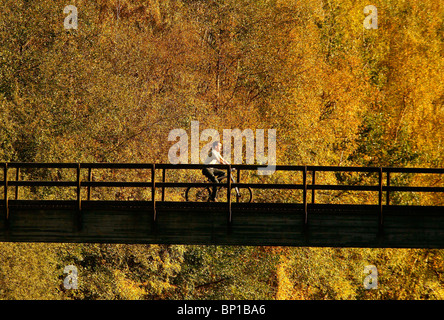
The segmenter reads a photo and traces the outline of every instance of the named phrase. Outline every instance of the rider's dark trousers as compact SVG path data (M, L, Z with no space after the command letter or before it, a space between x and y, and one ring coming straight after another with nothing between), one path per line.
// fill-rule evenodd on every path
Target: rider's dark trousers
M227 174L223 171L215 168L204 168L202 171L202 172L211 182L215 183L219 183L219 180L217 179ZM210 199L213 200L216 198L217 194L217 186L213 186L213 189Z

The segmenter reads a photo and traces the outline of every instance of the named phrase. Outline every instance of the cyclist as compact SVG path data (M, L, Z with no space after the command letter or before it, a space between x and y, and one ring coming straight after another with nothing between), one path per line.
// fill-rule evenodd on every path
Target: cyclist
M207 165L216 164L229 164L220 154L222 148L222 144L218 141L216 141L212 144L212 148L209 151L208 156L203 163ZM202 172L211 182L215 183L219 183L218 177L219 178L225 175L224 171L211 167L207 167L202 170ZM217 194L217 186L215 185L208 201L217 202L216 198Z

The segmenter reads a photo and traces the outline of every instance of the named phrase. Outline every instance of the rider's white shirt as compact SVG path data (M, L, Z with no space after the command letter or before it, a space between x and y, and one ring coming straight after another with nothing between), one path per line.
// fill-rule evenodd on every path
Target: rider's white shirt
M218 164L220 163L221 155L220 153L214 150L212 150L211 155L211 157L209 156L205 159L204 164Z

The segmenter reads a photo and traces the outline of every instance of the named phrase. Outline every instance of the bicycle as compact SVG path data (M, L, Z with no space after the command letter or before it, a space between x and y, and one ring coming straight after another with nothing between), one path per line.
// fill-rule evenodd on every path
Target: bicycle
M188 187L185 192L185 197L186 201L193 202L204 202L209 201L210 195L211 195L213 186L209 185L210 186L194 187ZM237 202L250 203L253 197L252 190L250 187L232 187L232 193L233 191L232 197L236 199ZM218 179L221 185L216 188L218 193L222 188L226 188L226 186L223 182L229 177L226 174ZM231 178L232 182L236 182L235 181L232 175Z

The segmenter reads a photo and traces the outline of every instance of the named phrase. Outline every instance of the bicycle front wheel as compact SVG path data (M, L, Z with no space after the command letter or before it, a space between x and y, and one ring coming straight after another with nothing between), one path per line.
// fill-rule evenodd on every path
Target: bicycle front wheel
M204 202L208 201L210 194L210 189L206 187L188 187L186 190L185 195L186 201L193 202Z
M237 187L238 188L232 188L231 192L231 196L234 201L242 203L249 203L251 202L253 197L252 194L252 189L249 187L244 188L246 187L241 188Z

